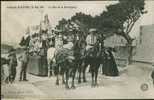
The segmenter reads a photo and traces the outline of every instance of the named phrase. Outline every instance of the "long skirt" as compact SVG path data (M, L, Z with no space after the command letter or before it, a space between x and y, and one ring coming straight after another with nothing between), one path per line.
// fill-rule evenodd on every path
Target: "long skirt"
M107 59L103 65L103 74L105 74L107 76L118 76L119 74L119 73L116 63L114 59Z

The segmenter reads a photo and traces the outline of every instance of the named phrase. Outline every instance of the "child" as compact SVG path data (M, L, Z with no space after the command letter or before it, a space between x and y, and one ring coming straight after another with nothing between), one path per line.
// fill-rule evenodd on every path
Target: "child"
M8 68L9 64L9 60L5 58L1 57L1 81L3 81L4 79L5 83L8 83L9 81L9 72Z

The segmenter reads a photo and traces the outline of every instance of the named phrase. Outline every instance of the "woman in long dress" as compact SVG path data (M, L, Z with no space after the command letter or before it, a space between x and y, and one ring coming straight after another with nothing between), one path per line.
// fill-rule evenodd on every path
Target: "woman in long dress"
M119 76L119 73L116 62L115 61L114 57L112 53L111 49L107 49L105 52L105 60L104 58L105 61L103 67L103 74L105 74L107 76Z

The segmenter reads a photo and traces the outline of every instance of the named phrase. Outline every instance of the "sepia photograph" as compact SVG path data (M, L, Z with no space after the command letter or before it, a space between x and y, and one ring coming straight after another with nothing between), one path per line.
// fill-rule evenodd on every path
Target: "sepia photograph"
M154 99L154 0L100 0L98 1L1 1L1 100L32 99L87 99Z

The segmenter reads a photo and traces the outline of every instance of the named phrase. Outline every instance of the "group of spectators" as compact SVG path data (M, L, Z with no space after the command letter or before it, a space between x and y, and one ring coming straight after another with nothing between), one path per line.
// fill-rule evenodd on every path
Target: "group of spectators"
M6 59L4 63L2 64L6 64L8 68L8 75L6 75L4 79L5 83L13 83L15 81L16 77L17 70L17 66L21 67L20 74L19 82L20 81L28 81L27 79L26 70L27 72L28 58L28 53L26 49L24 47L24 52L18 57L17 58L16 51L15 49L12 49L9 51L8 58L3 58Z

